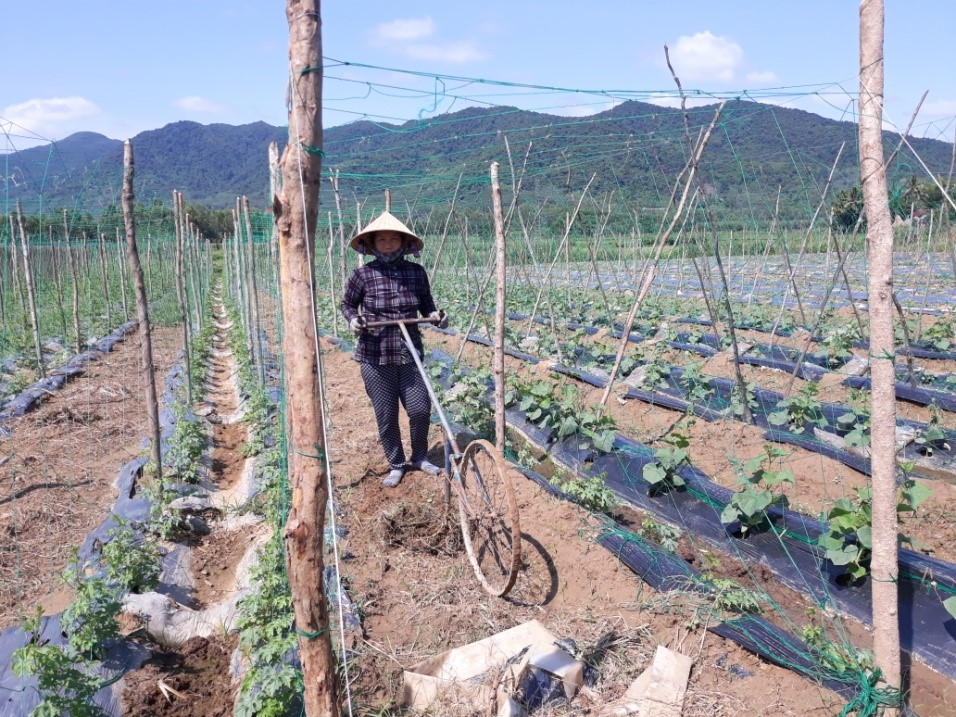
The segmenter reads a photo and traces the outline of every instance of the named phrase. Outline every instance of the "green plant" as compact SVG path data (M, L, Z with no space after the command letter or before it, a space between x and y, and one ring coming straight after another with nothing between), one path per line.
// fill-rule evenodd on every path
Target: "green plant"
M701 363L689 363L684 369L681 378L681 382L685 388L687 397L691 403L701 403L707 400L714 392L714 390L710 383L709 377L702 372Z
M121 597L118 587L104 578L99 577L81 576L79 567L74 564L64 572L64 582L71 587L74 593L73 601L63 614L61 624L71 648L76 654L88 659L101 659L104 655L107 641L118 637L118 626L116 619L122 608Z
M178 477L183 483L198 483L200 479L200 460L206 441L206 434L203 422L197 419L189 420L186 415L186 410L180 403L174 405L175 423L175 429L168 443L168 449L164 458L164 462L166 469L165 475Z
M855 324L846 324L841 326L830 327L818 342L819 348L811 354L815 358L823 360L828 368L835 368L846 362L852 355L852 343L860 338L859 330Z
M672 553L676 553L681 535L681 531L677 528L664 523L660 523L651 517L646 517L642 522L637 532L641 536L656 543L665 550Z
M798 434L803 433L808 426L825 427L826 422L822 412L822 405L816 397L819 390L818 382L810 381L805 384L797 394L780 400L775 407L779 410L768 414L768 420L772 425L783 426L788 426L791 432Z
M153 589L158 582L161 571L159 552L155 544L147 540L139 538L128 522L116 516L117 526L108 532L108 541L103 545L102 558L108 580L119 584L126 592L143 592Z
M943 601L944 608L948 611L950 615L956 618L956 595L950 597Z
M595 406L589 409L581 405L579 389L569 383L559 387L546 380L538 380L527 383L514 379L506 392L505 405L516 405L534 425L552 430L551 440L556 441L577 434L585 439L579 444L580 448L592 447L601 452L610 452L615 436L616 424L610 416L605 415L603 406Z
M650 485L651 494L655 494L685 486L686 482L680 474L680 470L689 464L689 454L686 450L690 443L688 435L675 428L670 434L662 439L665 445L654 451L654 462L645 465L642 472L643 479Z
M802 631L803 640L815 654L822 665L828 670L838 674L842 674L848 671L872 671L875 665L872 652L868 650L857 649L850 645L844 645L836 643L829 639L828 632L818 618L818 610L813 607L808 607L806 613L811 622Z
M742 587L734 580L727 578L718 578L706 571L702 575L702 582L711 592L713 596L713 607L719 610L736 613L759 614L763 612L763 598L754 591Z
M739 417L743 416L744 412L739 386L735 386L731 391L730 396L730 406L732 414ZM756 398L755 385L751 383L745 383L744 391L746 396L747 405L751 413L760 406Z
M721 514L721 522L726 525L738 520L741 533L745 535L751 530L765 527L768 523L767 510L772 506L785 507L789 504L786 495L772 493L771 488L786 482L794 483L794 476L788 469L772 470L773 461L789 456L788 452L771 444L765 444L763 454L745 462L733 461L738 483L743 485L742 489L735 493Z
M949 450L950 445L946 439L948 437L940 425L941 421L938 409L934 409L929 422L927 423L926 428L919 431L913 442L917 445L920 453L927 456L932 456L936 450Z
M956 318L949 316L939 318L922 333L922 339L938 351L949 351L956 343Z
M595 476L583 477L575 475L567 475L557 471L550 483L568 495L581 505L594 512L609 513L617 506L619 502L615 493L604 484L604 476Z
M92 701L103 682L93 674L90 664L67 653L58 646L40 641L40 614L25 622L23 628L31 637L28 643L14 652L12 656L12 667L14 674L20 677L34 676L37 680L37 687L42 698L40 703L30 712L30 717L60 717L65 714L74 717L99 717L104 714Z
M855 446L866 447L870 445L870 432L871 424L869 403L866 396L861 391L853 390L851 394L851 407L849 411L837 417L836 421L839 428L848 432L843 437L846 447L851 448Z
M872 547L872 494L870 488L858 488L856 499L852 501L846 498L840 498L826 514L827 530L817 539L817 545L825 551L827 558L835 565L845 567L846 574L851 581L860 580L868 574ZM932 493L930 489L908 477L897 491L897 513L914 512ZM898 539L903 542L911 542L905 536L899 535Z

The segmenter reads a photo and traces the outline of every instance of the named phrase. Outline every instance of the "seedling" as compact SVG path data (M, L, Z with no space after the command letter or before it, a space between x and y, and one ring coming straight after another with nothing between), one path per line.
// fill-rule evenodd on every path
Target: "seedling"
M827 530L817 539L817 545L825 551L827 557L834 565L843 566L850 581L855 582L865 577L869 572L872 543L872 496L870 488L858 488L856 500L844 498L838 499L826 516L828 524ZM899 488L897 499L897 513L915 512L919 505L932 495L932 490L908 477ZM900 542L911 542L909 538L899 535Z
M794 483L794 476L788 469L772 470L773 461L789 456L789 452L770 444L765 444L763 454L743 463L733 461L738 483L744 487L732 496L731 500L721 513L721 522L726 525L739 521L741 533L746 537L749 531L765 528L769 525L767 510L772 506L785 507L789 504L786 495L772 493L772 488L786 482Z
M650 493L653 495L686 486L686 482L680 474L680 470L689 464L689 454L686 448L690 445L689 436L675 429L663 441L666 445L654 451L655 462L644 465L642 475L644 479L650 486Z
M550 479L550 483L568 495L584 507L594 512L608 514L617 506L619 502L615 493L604 484L604 475L584 477L558 472Z
M803 433L808 427L813 426L824 427L826 423L822 411L822 405L816 398L819 388L817 382L807 382L796 395L781 399L776 406L778 410L768 415L768 420L772 425L781 426L788 426L790 431L797 434Z

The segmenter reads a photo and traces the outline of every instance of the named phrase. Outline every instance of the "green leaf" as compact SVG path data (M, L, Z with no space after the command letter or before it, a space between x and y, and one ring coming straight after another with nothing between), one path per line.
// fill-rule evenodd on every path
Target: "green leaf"
M944 608L948 611L950 615L956 618L956 595L950 597L943 601Z
M782 426L788 424L790 420L790 416L788 411L784 410L771 413L768 416L768 422L773 425Z
M660 483L666 479L667 475L663 468L658 463L650 463L644 466L642 473L643 479L652 485Z
M829 549L826 551L827 557L834 565L842 566L852 564L859 558L859 547L855 545L847 545L840 549Z
M864 525L857 529L857 537L860 544L863 548L870 550L872 549L872 528L868 525Z

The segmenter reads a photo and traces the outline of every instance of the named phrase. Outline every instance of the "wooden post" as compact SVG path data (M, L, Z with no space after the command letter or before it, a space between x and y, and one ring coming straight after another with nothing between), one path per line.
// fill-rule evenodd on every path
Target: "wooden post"
M867 223L868 280L870 335L871 411L872 521L872 554L871 571L874 654L876 664L888 686L899 689L901 685L901 663L899 633L896 461L896 427L893 310L893 228L888 204L882 135L884 84L884 0L862 0L860 7L860 82L859 145L861 178Z
M52 223L48 228L49 232L50 246L50 251L54 280L57 296L58 309L60 317L64 344L68 332L67 327L61 276Z
M183 247L185 228L182 205L182 196L177 190L173 190L173 204L175 232L175 279L177 296L183 332L184 350L184 365L186 376L186 384L187 404L191 406L192 401L191 340L191 333L189 327L188 298L185 291L183 276Z
M66 209L63 209L64 242L67 249L68 265L71 276L72 294L72 315L74 334L74 343L77 354L81 352L81 346L82 342L79 317L79 285L76 265L72 245L70 242L69 233L68 214Z
M109 286L109 276L105 245L105 234L102 232L98 232L99 239L98 248L103 288L106 306L106 332L112 331L113 327L112 320L112 315L111 298Z
M503 456L506 443L504 367L506 276L506 251L500 187L498 175L499 164L493 161L490 168L495 235L496 278L495 342L494 346L493 367L495 386L495 446Z
M144 277L137 250L135 221L133 180L134 176L134 156L131 142L127 139L124 143L124 164L122 204L126 234L127 251L130 271L132 275L135 295L137 317L141 342L141 364L145 386L148 422L151 442L150 458L156 470L154 477L160 481L162 477L162 467L160 447L160 428L156 385L151 343L151 331L148 310L148 302Z
M260 327L258 292L258 287L256 275L255 248L248 200L247 196L242 196L242 207L249 247L249 257L248 268L250 280L249 290L251 297L251 303L252 315L248 332L253 333L252 342L254 354L253 359L260 385L265 385L264 369L262 361L262 353Z
M34 341L36 364L36 373L38 378L42 378L45 374L45 368L43 360L36 300L36 296L30 259L29 243L27 237L23 220L20 201L18 200L16 206L17 219L21 243L21 253L23 261L23 268L29 306L29 313Z
M123 261L123 254L119 226L116 229L116 247L119 273L119 277L121 288L122 303L124 316L124 321L129 321L129 307L127 295L127 286L126 267Z
M290 72L289 141L281 157L282 188L273 198L273 211L279 238L282 307L284 320L283 349L287 403L288 474L292 496L285 532L287 569L293 602L304 687L304 706L307 717L339 717L338 689L329 628L328 606L324 588L323 535L328 498L324 432L325 420L320 399L318 339L315 314L314 251L321 166L322 128L321 120L322 60L320 0L287 0Z

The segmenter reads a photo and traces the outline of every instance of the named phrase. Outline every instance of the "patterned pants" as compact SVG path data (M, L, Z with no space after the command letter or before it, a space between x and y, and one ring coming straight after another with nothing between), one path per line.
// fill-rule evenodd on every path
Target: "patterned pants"
M391 469L402 468L406 462L399 423L399 401L408 415L411 450L411 462L421 461L427 457L431 406L425 383L414 364L388 365L377 365L361 363L360 367L363 380L374 410L381 443Z

